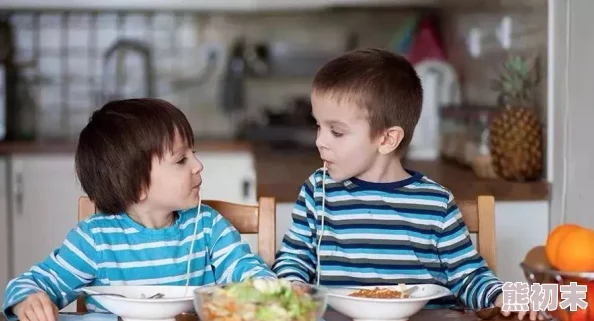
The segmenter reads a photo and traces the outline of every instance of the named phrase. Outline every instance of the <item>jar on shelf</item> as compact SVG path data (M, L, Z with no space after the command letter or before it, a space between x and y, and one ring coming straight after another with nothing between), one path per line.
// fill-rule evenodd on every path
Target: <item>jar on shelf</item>
M478 107L470 113L468 130L469 130L468 139L465 146L465 162L470 165L477 176L490 179L497 178L492 165L492 159L489 147L489 129L490 123L496 111L496 109L489 107Z
M440 110L440 150L441 157L450 160L458 160L459 158L460 151L463 147L464 142L466 135L466 121L463 109L457 106L453 106L451 107L445 107Z

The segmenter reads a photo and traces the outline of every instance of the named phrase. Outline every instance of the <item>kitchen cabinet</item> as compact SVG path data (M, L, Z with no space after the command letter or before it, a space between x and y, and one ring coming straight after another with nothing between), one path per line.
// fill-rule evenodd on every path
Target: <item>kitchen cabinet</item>
M523 272L519 265L527 253L532 247L545 244L549 229L549 206L548 201L496 201L495 217L496 221L497 265L497 274L503 281L518 282L526 282ZM282 239L292 222L291 213L294 203L277 203L277 250L281 247ZM471 233L471 238L476 245L476 235Z
M8 213L11 231L8 243L10 247L10 254L7 260L10 264L11 278L27 270L34 264L45 258L51 251L61 244L68 231L77 224L77 198L83 194L75 174L73 155L14 155L7 158L7 168L6 172L10 180L8 194L11 212ZM64 311L73 311L75 307L71 305Z
M13 247L11 260L13 273L12 277L29 269L31 265L43 259L56 247L60 245L67 233L77 222L77 209L78 199L83 193L75 175L73 155L14 155L10 157L9 164L10 185L9 196L11 207L12 238L11 243Z
M523 260L527 252L535 246L545 245L549 230L549 200L543 200L541 201L512 201L496 202L495 216L496 220L497 260L498 268L498 274L504 281L517 282L527 282L520 265L521 261Z
M202 177L201 195L203 199L215 199L224 200L230 202L245 204L257 204L256 187L256 174L253 153L242 151L219 151L217 152L199 152L197 156L204 166ZM257 241L257 235L245 234L241 237L250 247L253 252L258 252Z
M9 221L8 213L7 188L6 188L8 180L6 173L6 160L0 157L0 239L0 302L4 302L4 290L10 277L9 270L9 263L8 259L9 255L9 231L8 227Z
M201 195L203 199L218 199L238 203L257 204L256 191L256 176L254 160L252 153L245 151L209 151L207 152L198 152L197 157L203 164Z

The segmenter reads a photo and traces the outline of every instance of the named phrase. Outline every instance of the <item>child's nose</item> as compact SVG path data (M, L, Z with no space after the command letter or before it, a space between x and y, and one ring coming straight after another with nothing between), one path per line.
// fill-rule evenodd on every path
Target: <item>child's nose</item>
M327 148L327 146L324 139L322 134L318 132L318 134L316 138L316 145L318 149Z
M194 158L195 162L193 164L193 168L192 170L193 174L196 174L200 172L204 169L204 167L201 161L196 157Z

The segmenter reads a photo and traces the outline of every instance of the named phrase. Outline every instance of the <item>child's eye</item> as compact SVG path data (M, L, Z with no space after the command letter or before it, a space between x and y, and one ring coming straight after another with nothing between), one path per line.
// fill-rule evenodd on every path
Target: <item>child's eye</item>
M187 159L188 158L185 157L181 158L178 162L177 160L177 164L185 164L185 163Z
M343 133L335 132L337 131L332 130L331 132L333 136L339 138L337 137L342 137L343 135Z

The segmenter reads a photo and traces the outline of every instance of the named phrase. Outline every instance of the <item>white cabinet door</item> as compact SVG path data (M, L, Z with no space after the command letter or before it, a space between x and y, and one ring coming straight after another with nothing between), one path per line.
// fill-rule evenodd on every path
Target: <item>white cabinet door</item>
M232 151L222 152L198 152L197 156L204 166L202 177L203 182L201 192L202 199L214 199L238 203L247 203L254 204L257 202L256 195L256 176L253 156L250 152L244 151Z
M535 246L544 245L549 232L549 205L548 201L502 201L496 203L495 218L496 216L496 227L498 276L505 281L514 282L527 282L520 265L527 252Z
M203 163L204 167L202 174L203 181L201 195L202 199L213 199L243 204L257 204L256 187L256 175L253 154L247 151L223 151L217 152L213 151L203 152L198 151L197 158ZM247 242L253 252L258 252L257 240L257 236L250 234L242 234L242 239Z
M9 237L10 237L8 225L9 221L8 212L7 196L8 196L7 184L6 158L0 158L0 302L4 302L4 294L6 286L10 276L9 273L9 246L10 242Z
M74 156L70 154L50 155L24 155L11 157L10 165L11 185L10 198L11 202L12 240L13 253L12 262L12 270L15 275L26 271L34 264L45 258L52 250L61 245L68 231L77 225L77 218L78 198L83 194L75 174L74 163Z

